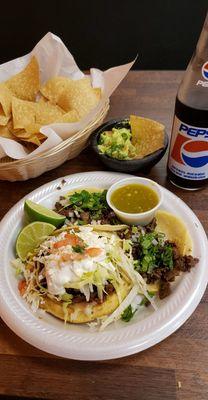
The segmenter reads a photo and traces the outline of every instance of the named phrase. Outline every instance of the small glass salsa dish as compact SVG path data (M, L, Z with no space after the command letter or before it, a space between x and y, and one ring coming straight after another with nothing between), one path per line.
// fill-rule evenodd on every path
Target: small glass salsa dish
M116 171L123 172L148 171L156 164L159 162L164 155L167 149L168 145L168 136L166 132L164 132L164 147L144 157L139 159L135 158L129 159L125 159L121 160L116 158L111 157L103 153L99 149L99 143L100 137L103 132L110 131L114 128L119 129L123 128L130 129L129 118L119 119L109 121L103 124L92 133L91 138L91 146L93 150L102 162L109 168Z

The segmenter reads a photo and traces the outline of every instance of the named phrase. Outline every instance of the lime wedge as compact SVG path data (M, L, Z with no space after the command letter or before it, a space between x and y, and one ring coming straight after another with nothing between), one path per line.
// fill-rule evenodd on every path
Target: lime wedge
M39 221L46 222L55 226L58 227L63 224L66 218L66 217L55 212L39 204L37 204L30 200L26 200L24 205L24 209L30 221Z
M22 229L18 236L16 243L16 251L19 258L24 261L26 258L29 252L31 252L36 248L55 230L55 226L48 223L36 221L31 223Z

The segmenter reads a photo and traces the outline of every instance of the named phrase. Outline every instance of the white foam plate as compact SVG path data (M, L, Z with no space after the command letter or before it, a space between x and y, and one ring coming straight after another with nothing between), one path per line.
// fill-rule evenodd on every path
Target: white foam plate
M24 212L23 213L24 198L20 201L9 211L0 224L0 251L1 257L0 280L0 315L7 325L18 335L26 341L36 347L49 353L68 358L83 360L101 360L121 357L139 352L161 341L178 329L195 310L206 288L208 277L207 270L208 248L206 235L201 224L195 215L185 203L163 187L164 200L161 208L165 209L181 217L187 226L193 240L193 255L199 258L199 262L196 267L192 269L190 273L185 273L178 278L172 287L172 294L162 301L158 301L159 307L157 311L153 311L151 306L136 313L133 319L128 323L121 321L112 324L103 332L92 332L87 325L77 325L67 324L46 313L33 313L26 303L20 296L18 292L16 279L10 262L15 256L15 242L17 235L23 224ZM107 188L118 180L130 176L125 174L105 172L94 172L70 175L64 178L66 182L60 191L56 189L61 185L61 178L42 186L25 197L49 207L53 207L59 196L74 188L83 187L94 187Z

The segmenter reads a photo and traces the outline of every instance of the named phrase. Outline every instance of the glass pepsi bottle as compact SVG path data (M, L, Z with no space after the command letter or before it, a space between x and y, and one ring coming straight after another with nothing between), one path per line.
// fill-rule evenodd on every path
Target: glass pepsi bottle
M208 14L207 14L203 28L197 44L197 46L185 73L177 94L175 106L175 113L172 131L167 170L168 176L172 183L187 190L196 190L205 186L208 181Z

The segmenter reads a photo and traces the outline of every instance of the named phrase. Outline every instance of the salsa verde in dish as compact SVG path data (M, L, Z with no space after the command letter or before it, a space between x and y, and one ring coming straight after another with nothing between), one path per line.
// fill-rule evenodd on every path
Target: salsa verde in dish
M142 213L150 210L154 208L158 204L159 200L157 193L150 187L143 184L128 184L116 189L112 194L110 199L112 204L119 210L123 212L130 213Z

